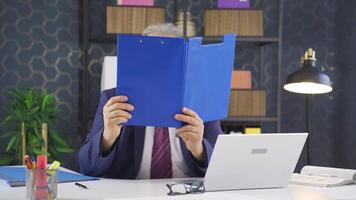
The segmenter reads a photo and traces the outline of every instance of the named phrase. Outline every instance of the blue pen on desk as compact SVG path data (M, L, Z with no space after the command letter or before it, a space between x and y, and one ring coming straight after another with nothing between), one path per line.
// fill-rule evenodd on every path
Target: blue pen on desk
M77 182L76 181L75 185L82 188L87 189L88 189L87 186L84 185Z

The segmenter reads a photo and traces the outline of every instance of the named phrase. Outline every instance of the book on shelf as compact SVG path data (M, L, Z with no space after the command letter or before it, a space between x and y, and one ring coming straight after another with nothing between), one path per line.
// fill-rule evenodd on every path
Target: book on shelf
M229 114L230 117L245 117L260 116L258 117L266 116L266 92L263 90L237 90L233 89L230 93Z
M262 132L261 127L257 127L257 126L255 127L244 127L244 132L242 133L247 134L261 134Z
M233 70L232 75L231 81L231 85L230 88L233 89L250 89L252 88L251 71L245 70Z
M205 36L215 36L222 35L225 33L234 33L240 36L263 36L263 10L249 10L227 9L210 9L205 11L203 15L204 33Z
M250 8L250 0L218 0L217 5L218 8Z
M165 23L165 17L164 8L153 7L149 7L117 6L107 6L107 18L106 23L107 33L124 33L137 34L141 34L142 32L148 25L160 23Z
M293 174L293 175L290 182L292 184L296 184L312 186L327 187L332 187L339 186L356 183L356 170L354 169L333 168L329 167L311 166L304 166L301 171L300 174Z
M154 1L152 0L117 0L117 4L120 5L126 5L141 6L154 6Z

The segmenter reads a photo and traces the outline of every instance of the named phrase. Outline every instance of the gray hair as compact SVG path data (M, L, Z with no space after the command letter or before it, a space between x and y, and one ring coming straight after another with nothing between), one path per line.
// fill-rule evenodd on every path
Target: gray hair
M149 35L152 33L160 33L164 34L175 35L178 37L182 37L183 35L182 33L174 24L170 23L164 23L160 24L153 24L146 27L143 32L143 35Z

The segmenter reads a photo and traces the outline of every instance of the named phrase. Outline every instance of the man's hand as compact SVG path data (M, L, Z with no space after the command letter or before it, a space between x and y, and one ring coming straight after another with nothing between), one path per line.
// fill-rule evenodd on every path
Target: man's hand
M117 96L110 98L110 99L103 108L104 128L101 145L103 151L110 149L113 144L118 136L120 135L121 129L124 123L125 123L130 119L132 118L131 114L127 111L131 111L134 109L133 105L126 103L124 103L128 101L128 97L126 96Z
M187 123L188 124L184 126L178 129L177 128L177 133L180 138L182 138L187 148L198 161L202 161L203 159L203 144L202 144L204 128L204 124L202 120L200 118L197 113L187 108L183 108L182 110L182 114L176 114L175 117L176 120Z

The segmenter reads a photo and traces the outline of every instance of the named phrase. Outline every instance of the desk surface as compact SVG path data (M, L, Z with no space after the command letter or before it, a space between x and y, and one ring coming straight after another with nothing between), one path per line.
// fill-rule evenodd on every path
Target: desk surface
M322 200L338 199L347 200L356 200L356 185L352 185L330 188L325 188L305 186L291 185L287 188L269 189L242 190L219 192L209 192L202 194L184 195L177 197L170 197L165 194L169 191L164 184L171 182L171 179L151 180L124 180L102 179L101 180L81 182L89 188L87 189L83 189L76 186L72 183L62 183L58 184L58 199L105 199L109 200L118 199L134 199L138 200L147 199L151 200L170 199L176 200L183 199L191 200L198 199L202 199L206 200L213 199L220 199L237 200L241 199L246 200L256 200L260 199L273 200L286 200L290 199L297 200L305 199ZM0 186L0 199L25 199L25 187L12 188L4 186Z

